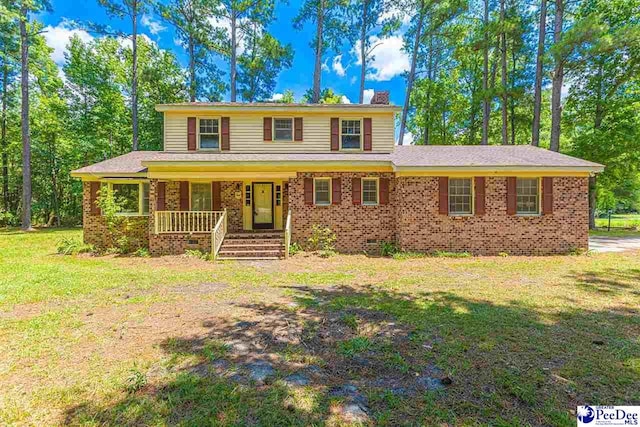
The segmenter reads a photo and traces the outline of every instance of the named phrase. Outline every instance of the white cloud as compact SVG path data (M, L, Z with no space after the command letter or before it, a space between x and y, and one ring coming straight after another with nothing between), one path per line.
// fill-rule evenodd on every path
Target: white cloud
M142 25L146 26L153 35L156 35L161 32L165 30L166 28L161 22L156 20L150 15L144 13L141 20Z
M351 104L351 102L349 98L344 95L342 95L341 98L341 103L344 104Z
M322 71L327 71L328 73L329 69L329 68L327 64L328 59L324 61L321 66Z
M132 49L132 42L131 38L127 37L117 37L117 40L120 45L123 49ZM156 42L152 40L145 34L138 34L137 37L140 38L144 38L147 43L157 46Z
M365 89L363 93L363 103L365 104L369 104L374 94L374 90L372 89Z
M346 72L345 68L343 66L341 60L343 55L339 55L333 58L332 69L335 71L338 76L343 77L345 76Z
M67 46L71 37L76 35L85 43L90 41L94 38L89 33L83 30L73 28L70 22L63 19L57 26L46 26L43 30L43 35L46 41L47 45L54 49L51 55L52 60L59 65L64 63L64 54L67 50Z
M413 144L414 136L411 132L405 132L403 139L403 145L411 145Z
M285 94L279 93L275 93L271 98L272 101L279 101L283 99L284 95Z
M409 70L409 55L403 51L403 42L402 35L398 34L390 37L381 39L376 36L371 36L369 40L372 46L377 46L373 52L373 58L370 62L370 67L373 71L368 73L366 77L368 80L381 81L387 81ZM362 64L362 58L360 57L359 40L352 50L357 58L357 64Z

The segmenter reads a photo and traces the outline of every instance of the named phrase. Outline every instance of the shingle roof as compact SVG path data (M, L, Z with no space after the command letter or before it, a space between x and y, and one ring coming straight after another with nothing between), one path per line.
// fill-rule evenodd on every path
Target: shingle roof
M355 164L372 163L388 163L398 169L409 168L429 169L450 168L473 168L492 169L515 168L529 169L542 168L576 168L597 172L602 170L602 165L543 149L526 145L517 146L396 146L392 153L230 153L137 151L75 170L74 174L118 175L144 173L147 169L143 162L147 164L155 162L236 162L240 163L279 162L350 162Z
M482 146L478 145L467 145L451 146L441 145L419 146L397 146L392 155L392 161L396 167L526 167L587 167L600 168L602 165L537 147L529 145L513 145L509 146L497 145Z

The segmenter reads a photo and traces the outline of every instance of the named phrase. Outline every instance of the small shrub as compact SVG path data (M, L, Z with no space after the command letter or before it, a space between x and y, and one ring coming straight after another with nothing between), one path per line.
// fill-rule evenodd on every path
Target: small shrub
M380 243L380 251L381 255L385 257L392 256L398 252L398 248L396 244L392 242L382 241Z
M150 257L150 253L148 248L144 247L142 247L138 249L132 254L132 256L137 257L148 258Z
M78 239L72 238L66 238L57 243L57 253L64 255L76 255L82 253L94 252L93 246L85 243Z
M569 255L579 256L582 255L588 255L590 251L585 248L571 248L568 252Z
M138 368L134 367L130 371L125 383L125 388L128 393L134 393L138 391L144 387L147 383L147 378L145 374L141 372Z
M315 224L312 227L312 233L308 240L309 245L311 250L318 251L332 252L335 253L335 246L336 236L334 232L330 228Z
M295 255L300 252L302 251L302 249L300 245L296 242L294 242L290 244L289 249L289 254L291 255Z
M507 257L510 255L506 252L500 252L499 251L498 256L503 257Z
M423 258L427 255L426 254L418 252L398 252L392 255L393 259L400 260L410 259Z
M189 258L195 258L204 260L208 260L210 255L209 254L197 249L189 249L185 250L185 255Z
M433 256L436 257L457 258L464 258L471 257L471 253L470 253L466 251L460 252L442 251L438 250L433 252Z
M0 227L15 226L19 225L19 218L15 215L12 213L8 211L0 210Z

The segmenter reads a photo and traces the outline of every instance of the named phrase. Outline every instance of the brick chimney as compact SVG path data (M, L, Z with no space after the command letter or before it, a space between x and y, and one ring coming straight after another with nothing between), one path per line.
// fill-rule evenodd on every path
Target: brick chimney
M375 91L373 96L371 99L370 104L374 104L389 105L389 91Z

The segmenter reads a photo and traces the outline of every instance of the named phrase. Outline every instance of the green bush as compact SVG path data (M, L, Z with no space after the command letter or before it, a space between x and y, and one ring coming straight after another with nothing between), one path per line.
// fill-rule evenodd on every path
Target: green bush
M115 192L108 186L103 185L98 193L98 198L96 202L100 208L102 214L105 219L109 236L115 247L107 248L107 253L120 254L126 254L131 253L142 247L140 240L136 238L130 237L136 225L139 225L139 219L118 215L122 210L123 201L117 200Z
M91 244L86 244L80 240L75 238L66 238L58 242L57 247L57 253L64 255L76 255L81 253L85 253L94 252L94 248Z
M300 245L296 242L294 242L289 245L289 255L294 255L302 251L302 249Z
M15 226L19 225L19 219L17 216L10 212L2 210L0 210L0 227Z
M197 249L189 249L185 250L185 255L189 258L195 258L204 260L208 260L210 258L210 254Z
M144 247L142 247L138 249L131 255L138 257L147 258L151 256L148 248Z
M309 248L314 251L321 251L321 257L323 252L328 256L335 254L335 247L336 235L330 228L316 224L312 226L312 233L308 240Z
M398 248L396 244L392 242L382 241L380 243L380 253L381 255L386 257L388 256L392 256L398 252Z

